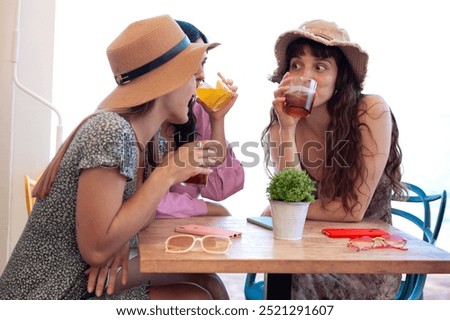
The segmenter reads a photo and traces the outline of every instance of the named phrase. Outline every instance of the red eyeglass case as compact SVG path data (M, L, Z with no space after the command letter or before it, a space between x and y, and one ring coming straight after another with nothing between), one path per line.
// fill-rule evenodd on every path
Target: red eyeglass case
M234 231L218 227L214 227L201 225L189 224L191 225L187 225L179 226L175 227L175 232L183 233L201 236L210 235L215 235L226 236L231 238L235 238L241 236L242 232Z
M381 229L373 228L323 228L321 232L331 238L355 238L364 236L375 237L379 237L389 235L387 231Z

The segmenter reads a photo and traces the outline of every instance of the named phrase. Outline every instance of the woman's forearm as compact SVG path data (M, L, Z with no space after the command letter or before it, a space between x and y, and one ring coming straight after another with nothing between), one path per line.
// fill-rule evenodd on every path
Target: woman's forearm
M299 169L301 168L296 143L295 133L295 129L279 129L279 139L276 145L277 150L272 150L276 152L276 157L272 159L276 159L276 167L278 171L280 171L288 167L298 168Z
M213 119L212 116L210 120L211 122L211 139L220 142L221 146L221 150L219 150L217 160L221 163L224 161L227 155L227 143L225 135L225 123L224 118L217 119Z

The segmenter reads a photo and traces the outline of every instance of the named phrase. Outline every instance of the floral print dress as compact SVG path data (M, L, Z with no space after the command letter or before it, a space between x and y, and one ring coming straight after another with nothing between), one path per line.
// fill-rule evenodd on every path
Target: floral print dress
M90 298L86 291L87 281L84 271L89 267L81 257L76 238L76 223L75 219L76 201L79 175L82 169L92 168L102 166L119 168L121 174L127 178L126 188L123 195L124 200L130 197L136 190L137 160L138 153L135 147L135 137L132 127L123 117L111 112L102 112L92 116L81 126L63 158L55 180L48 196L44 199L38 199L34 207L23 232L0 278L0 299L52 299L57 300ZM103 298L148 299L146 284L127 291Z

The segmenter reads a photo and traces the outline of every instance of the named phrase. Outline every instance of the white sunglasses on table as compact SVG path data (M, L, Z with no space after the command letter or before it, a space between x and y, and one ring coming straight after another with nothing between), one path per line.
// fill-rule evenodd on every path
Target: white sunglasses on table
M200 251L202 250L208 253L217 254L226 254L231 246L232 243L230 238L225 236L211 235L207 235L201 238L196 237L192 235L184 234L186 235L175 235L168 238L165 242L165 251L169 253L185 253L191 251ZM200 243L200 246L195 246L196 243Z

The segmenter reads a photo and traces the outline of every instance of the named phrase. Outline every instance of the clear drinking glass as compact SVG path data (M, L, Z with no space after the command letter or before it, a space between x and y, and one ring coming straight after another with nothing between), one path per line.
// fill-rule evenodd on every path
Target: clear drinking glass
M294 117L301 118L305 118L309 116L314 102L315 95L317 84L315 80L308 78L301 77L297 76L298 77L293 77L291 82L290 87L286 93L286 97L285 112L290 115Z
M204 106L213 111L216 111L222 108L227 104L231 97L231 92L221 79L219 78L216 83L216 87L215 88L208 84L209 83L204 82L196 89L197 94L197 101Z

